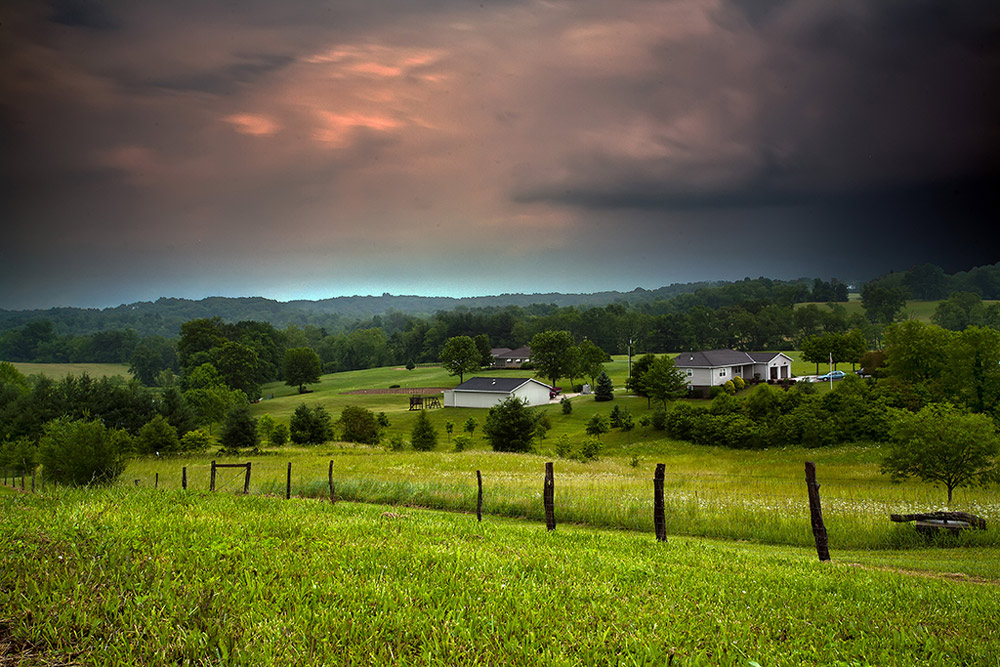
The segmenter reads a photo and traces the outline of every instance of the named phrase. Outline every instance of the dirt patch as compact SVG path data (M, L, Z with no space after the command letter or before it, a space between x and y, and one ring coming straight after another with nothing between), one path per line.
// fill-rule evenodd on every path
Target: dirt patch
M396 388L383 388L363 389L341 392L342 394L359 395L399 394L412 394L425 395L440 394L448 388L436 387L418 387L402 388L398 387Z

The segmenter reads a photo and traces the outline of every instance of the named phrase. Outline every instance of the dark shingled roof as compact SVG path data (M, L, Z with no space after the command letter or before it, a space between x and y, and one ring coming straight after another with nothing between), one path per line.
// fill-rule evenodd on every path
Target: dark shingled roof
M732 350L711 350L707 351L685 352L675 357L675 365L679 367L710 367L733 366L751 364L755 362L761 363L768 362L780 353L768 352L759 352L749 353Z
M506 378L473 377L454 388L455 391L471 391L488 392L509 393L528 382L537 381L530 378ZM539 382L547 387L549 386Z

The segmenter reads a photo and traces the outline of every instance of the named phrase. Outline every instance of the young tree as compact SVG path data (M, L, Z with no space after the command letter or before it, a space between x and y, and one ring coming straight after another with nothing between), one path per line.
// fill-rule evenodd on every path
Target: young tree
M661 402L665 408L668 400L681 397L688 393L687 379L684 373L677 368L673 359L666 357L660 357L655 360L641 379L640 386L642 393L650 399L655 399Z
M579 353L580 372L589 379L592 387L596 385L596 379L603 370L603 364L609 360L609 356L593 342L589 339L585 339L578 345Z
M951 504L954 488L981 485L1000 479L1000 468L996 459L1000 446L993 421L986 415L966 413L948 404L929 404L915 414L904 414L891 428L891 443L889 452L882 462L881 470L895 481L914 476L926 482L943 485L947 490L947 503Z
M470 438L472 438L479 425L478 419L477 421L475 417L469 417L464 424L463 429L467 434L468 432Z
M464 374L476 372L481 366L483 354L470 336L456 336L448 339L442 349L440 358L442 365L452 376L459 375L460 383L464 382Z
M411 434L411 443L414 450L421 451L429 451L434 449L437 444L437 433L430 421L425 410L421 410L413 427Z
M596 412L588 421L585 427L585 431L589 435L597 437L610 431L609 418Z
M322 363L318 355L312 348L306 347L288 349L284 354L283 373L286 386L298 386L298 393L305 393L305 385L319 382L322 371Z
M529 452L532 448L536 430L537 415L518 398L511 396L489 409L483 429L486 438L490 443L494 451L513 452Z

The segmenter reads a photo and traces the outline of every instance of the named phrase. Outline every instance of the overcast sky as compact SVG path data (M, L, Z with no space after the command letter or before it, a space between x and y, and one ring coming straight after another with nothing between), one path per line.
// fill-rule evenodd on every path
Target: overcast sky
M832 0L523 1L411 0L348 2L310 0L4 1L0 5L0 308L115 305L160 297L261 296L282 300L380 293L464 296L513 292L629 290L697 280L816 277L857 280L931 261L951 272L998 261L998 200L989 189L1000 181L1000 1Z

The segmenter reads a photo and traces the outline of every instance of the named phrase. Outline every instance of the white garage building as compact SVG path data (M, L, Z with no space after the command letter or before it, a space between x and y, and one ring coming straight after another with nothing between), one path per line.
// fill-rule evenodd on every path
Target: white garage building
M450 390L444 390L444 407L453 407L490 408L511 396L515 396L530 406L549 404L552 389L550 386L531 378L501 378L475 377Z

